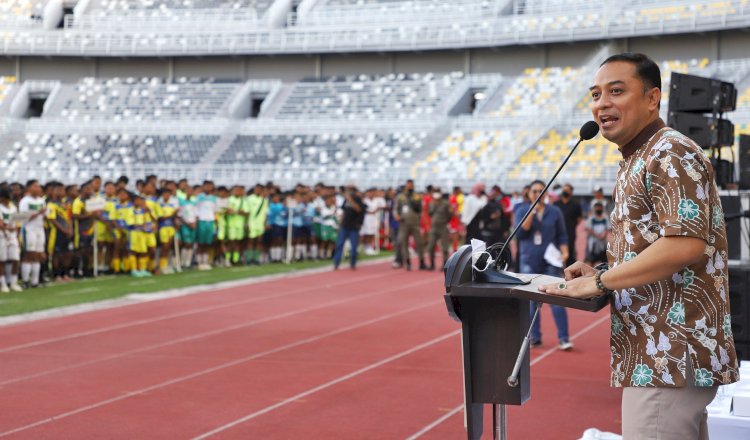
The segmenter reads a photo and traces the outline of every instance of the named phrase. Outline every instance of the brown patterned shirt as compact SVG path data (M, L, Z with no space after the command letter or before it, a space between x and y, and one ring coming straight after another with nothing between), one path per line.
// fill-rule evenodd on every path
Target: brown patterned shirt
M612 235L607 248L610 266L614 267L635 257L662 236L685 236L701 238L706 242L705 253L700 261L681 270L670 278L639 287L615 291L611 305L611 386L682 387L686 382L686 349L690 356L696 386L711 386L738 381L738 363L732 336L728 295L728 250L723 213L710 162L703 150L687 137L668 127L659 119L645 128L632 142L622 148L623 155L614 191L614 209L611 215Z

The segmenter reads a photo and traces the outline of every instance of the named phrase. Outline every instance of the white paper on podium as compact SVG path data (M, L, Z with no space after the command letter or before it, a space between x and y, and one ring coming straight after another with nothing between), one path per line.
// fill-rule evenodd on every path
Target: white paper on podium
M562 255L560 251L554 244L550 243L547 247L545 251L544 256L545 261L551 265L559 268L563 267Z
M481 255L486 249L486 244L483 240L471 239L470 245L471 245L472 252L471 257L472 255L472 266L475 266L478 260Z

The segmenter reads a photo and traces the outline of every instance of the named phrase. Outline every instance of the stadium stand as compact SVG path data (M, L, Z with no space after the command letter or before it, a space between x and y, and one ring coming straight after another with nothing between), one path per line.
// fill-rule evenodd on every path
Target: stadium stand
M503 101L498 109L494 109L488 105L483 108L491 115L500 117L526 115L532 114L559 115L560 109L552 103L570 83L572 79L582 73L581 69L569 67L556 67L552 68L528 68L522 75L518 77L506 88L497 94L502 97Z
M199 0L191 1L169 0L140 0L136 1L114 0L102 0L91 4L87 13L70 16L66 20L66 28L98 30L103 31L141 32L186 31L198 29L207 30L215 30L227 32L231 29L240 29L259 26L260 20L272 4L273 0Z
M426 133L394 133L390 134L374 133L356 135L350 134L329 133L325 134L249 136L244 135L238 136L216 163L221 164L228 164L248 162L254 164L281 164L293 168L313 165L325 168L353 169L391 167L410 160L414 152L422 147Z
M589 77L596 63L583 67L526 68L519 76L487 75L476 77L459 74L366 75L303 80L282 85L284 91L268 97L267 109L258 119L234 120L227 108L248 91L247 83L227 83L206 79L180 78L171 82L161 78L82 79L75 84L61 84L38 123L30 120L27 128L10 126L5 144L11 149L2 165L6 176L20 176L41 154L45 167L84 176L96 169L118 170L121 166L187 164L216 175L245 168L285 170L306 170L308 176L335 176L340 169L361 170L365 179L380 179L380 184L408 177L446 181L500 180L505 186L518 187L533 169L539 177L548 177L576 139L579 124L590 118L589 97L578 80ZM735 122L737 134L747 132L750 112L750 59L713 61L699 59L662 61L664 98L662 110L666 119L670 75L673 71L725 78L737 82L739 88L738 111L728 116ZM599 137L583 146L562 176L586 188L613 177L619 157L614 147ZM480 83L493 85L485 101L473 114L448 117L451 106ZM16 84L13 76L0 80L0 102L7 88ZM65 125L74 120L77 126Z
M209 119L217 117L228 107L230 97L240 88L239 83L216 83L211 80L180 78L173 83L166 83L162 78L116 78L101 80L91 78L84 78L75 85L62 86L58 94L47 113L49 117L59 116L71 121L78 120L105 119L110 120L180 119Z
M352 119L366 118L371 119L385 118L402 119L433 115L441 101L463 76L460 72L456 74L438 75L415 75L394 74L378 77L362 76L345 78L338 77L319 80L312 79L296 83L288 97L278 112L277 118L292 118L305 117L309 118Z
M18 29L38 27L40 25L44 7L46 1L42 0L5 0L0 3L0 29Z
M138 163L149 163L174 164L183 166L196 164L220 137L218 136L152 136L121 134L85 136L77 134L61 135L54 135L47 133L27 133L19 140L14 142L0 162L0 168L4 169L4 177L12 177L16 169L35 165L54 174L56 170L76 170L65 177L72 179L80 177L75 171L80 169L83 176L90 170L122 172L128 165Z

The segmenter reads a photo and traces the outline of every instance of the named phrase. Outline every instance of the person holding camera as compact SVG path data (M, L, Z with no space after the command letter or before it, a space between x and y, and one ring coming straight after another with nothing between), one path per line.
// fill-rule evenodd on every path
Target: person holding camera
M338 236L334 254L334 270L338 270L343 254L345 242L349 240L351 248L350 253L350 267L353 271L356 267L357 257L357 250L359 242L359 232L364 220L365 213L362 199L358 194L355 185L347 185L344 191L344 201L340 208L342 213Z

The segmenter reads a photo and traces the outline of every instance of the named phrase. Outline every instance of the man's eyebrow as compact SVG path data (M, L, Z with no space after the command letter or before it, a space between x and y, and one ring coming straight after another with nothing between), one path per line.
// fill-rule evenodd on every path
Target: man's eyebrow
M625 83L624 81L620 80L616 80L608 83L606 84L609 86L620 84L624 85ZM590 91L598 87L597 85L594 85L589 88Z

